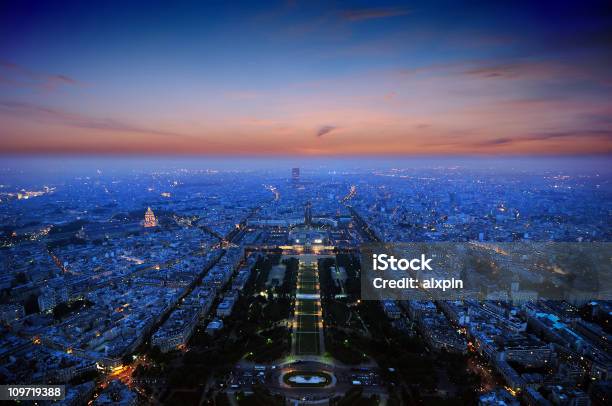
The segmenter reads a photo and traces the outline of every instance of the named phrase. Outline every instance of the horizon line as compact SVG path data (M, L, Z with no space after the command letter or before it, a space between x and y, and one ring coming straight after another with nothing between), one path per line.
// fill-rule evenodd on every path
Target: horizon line
M336 153L324 154L280 153L220 153L186 152L171 151L165 152L125 151L4 151L0 150L0 156L7 157L105 157L168 157L187 158L185 157L202 158L277 158L281 157L313 159L322 158L436 158L457 158L461 157L470 158L515 158L532 157L536 158L571 157L612 157L612 151L576 153L542 152L520 153L511 153L507 152L499 153L490 152L466 153L462 152L452 153L374 153L370 154L364 153L354 153L340 154Z

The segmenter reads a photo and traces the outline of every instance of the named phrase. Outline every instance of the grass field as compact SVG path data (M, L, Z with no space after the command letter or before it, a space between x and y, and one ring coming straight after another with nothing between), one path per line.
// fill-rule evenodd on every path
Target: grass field
M295 330L296 350L296 355L314 355L319 354L320 350L319 345L320 341L319 328L319 318L317 314L320 309L317 301L309 299L298 299L296 306L297 313L296 318L297 325ZM318 283L318 278L315 270L308 268L302 268L299 273L298 278L298 294L319 294Z
M299 288L297 293L309 294L313 294L318 293L317 285L318 281L317 277L314 271L307 269L308 270L303 270L300 274L298 282Z
M300 314L315 314L319 311L317 303L315 300L301 300L299 301L298 302L298 307L297 309Z
M309 270L303 270L300 274L300 281L303 281L314 282L318 279L314 270L307 269Z
M298 328L297 332L300 333L305 332L303 333L312 332L318 332L319 327L318 324L318 316L314 315L297 315Z
M316 287L316 283L302 282L298 291L298 293L307 294L313 294L318 293L318 289Z
M319 333L296 333L296 355L315 355L319 353Z

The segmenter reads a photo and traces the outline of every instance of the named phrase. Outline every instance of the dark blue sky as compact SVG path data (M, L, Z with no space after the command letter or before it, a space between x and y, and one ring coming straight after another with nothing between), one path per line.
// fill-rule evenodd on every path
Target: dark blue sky
M0 12L0 90L1 150L7 152L168 152L325 155L330 154L574 153L611 152L612 18L610 2L437 2L155 2L18 2L4 3Z

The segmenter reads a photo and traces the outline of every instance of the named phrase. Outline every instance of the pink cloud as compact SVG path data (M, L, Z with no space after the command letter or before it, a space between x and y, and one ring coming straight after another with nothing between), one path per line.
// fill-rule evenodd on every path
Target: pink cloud
M64 86L76 86L82 83L68 76L61 74L51 74L35 72L29 69L11 62L0 60L0 84L3 84L18 87L25 87L39 90L52 91L56 90Z
M385 8L376 8L360 9L346 10L341 13L342 18L351 21L359 21L392 17L403 16L409 14L410 10L404 7L387 7Z

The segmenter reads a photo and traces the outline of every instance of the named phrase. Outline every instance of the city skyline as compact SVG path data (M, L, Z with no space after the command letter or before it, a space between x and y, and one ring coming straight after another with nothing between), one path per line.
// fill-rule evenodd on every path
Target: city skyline
M600 0L485 2L370 0L187 1L19 1L0 6L0 400L63 406L211 405L253 406L582 405L607 406L612 395L612 100L612 2Z
M610 52L611 12L605 2L493 5L428 4L424 2L386 2L374 5L363 2L318 3L288 2L260 4L211 2L170 7L159 2L116 6L65 2L50 5L21 2L6 6L0 18L0 153L71 154L156 154L341 156L345 155L521 155L612 154L610 87L612 83Z
M0 383L64 385L65 399L59 405L215 404L220 405L350 404L393 406L450 403L492 405L559 404L558 398L572 404L604 405L609 397L611 381L610 328L610 168L590 157L486 159L336 159L255 159L51 158L24 159L17 157L5 160L0 171L0 360ZM370 250L403 258L432 258L432 270L402 274L432 284L434 290L368 291ZM433 284L454 278L463 283L445 291ZM381 270L380 276L393 283L394 275Z

